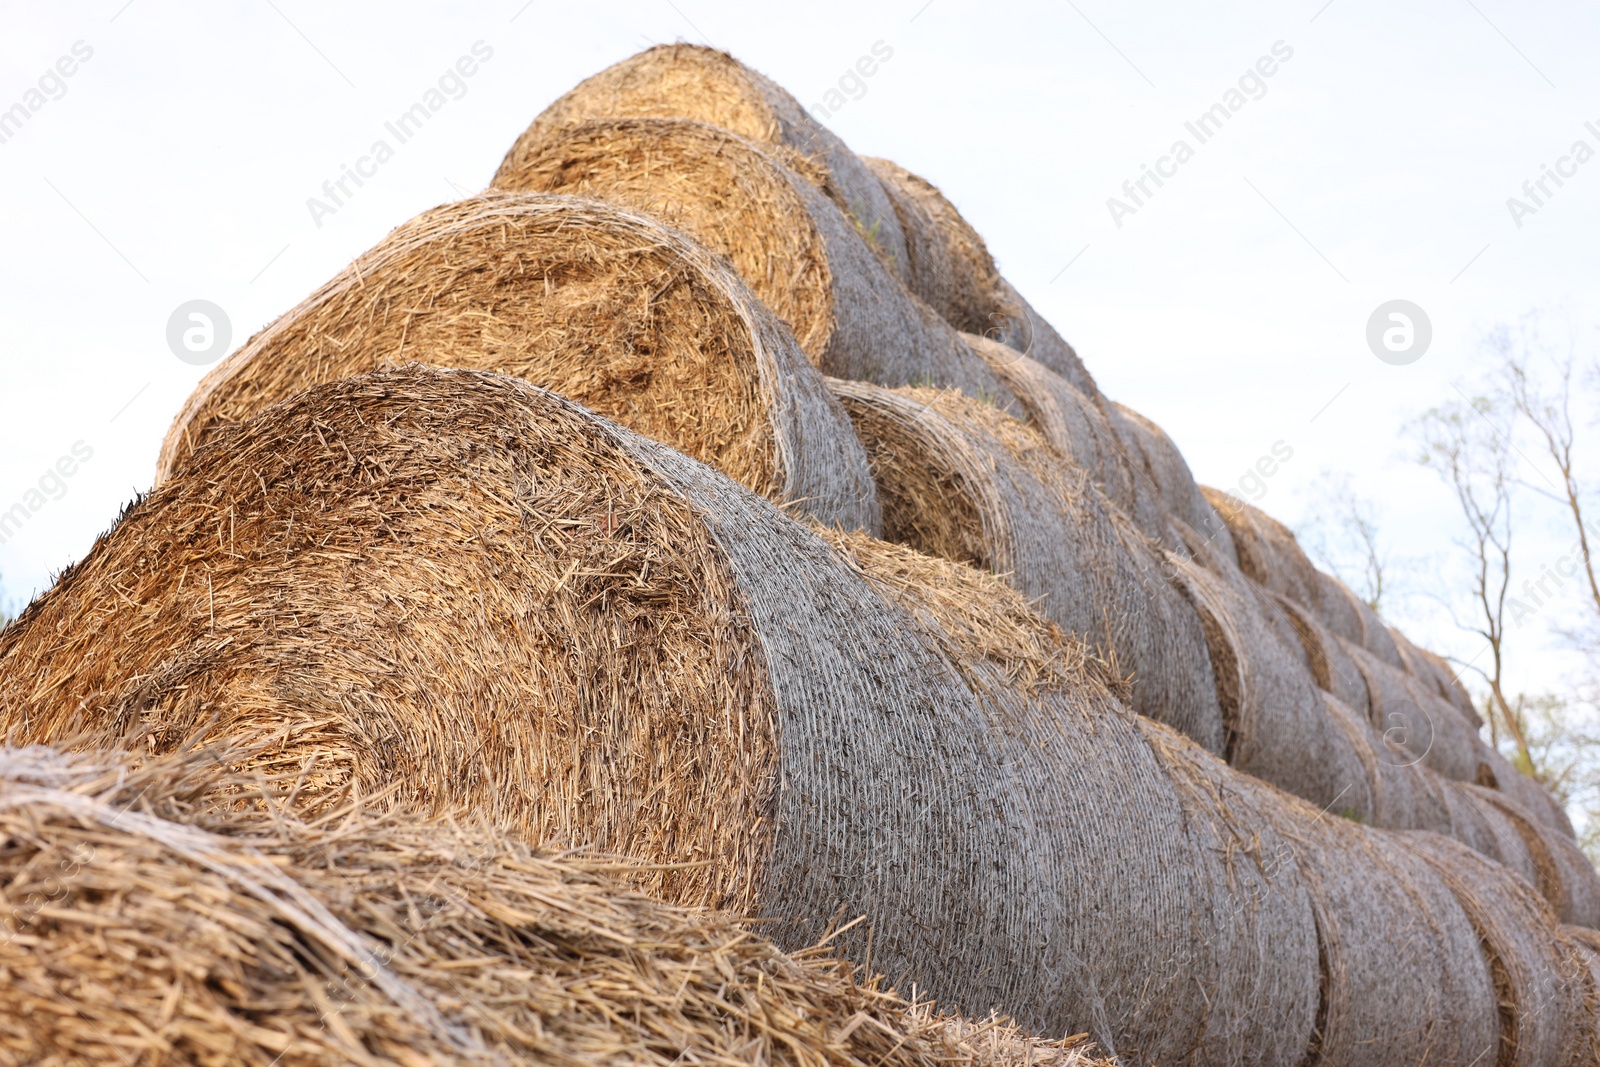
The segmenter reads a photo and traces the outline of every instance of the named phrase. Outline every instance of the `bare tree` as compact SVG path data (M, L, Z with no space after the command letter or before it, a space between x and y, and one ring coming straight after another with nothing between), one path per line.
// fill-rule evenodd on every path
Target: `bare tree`
M1472 570L1472 590L1476 619L1457 625L1484 638L1489 664L1479 665L1483 653L1461 664L1480 676L1490 688L1489 716L1492 738L1498 744L1500 727L1504 727L1515 749L1515 761L1524 772L1534 776L1537 768L1528 740L1521 707L1508 700L1504 687L1506 602L1510 583L1513 528L1512 499L1515 482L1512 466L1512 446L1507 424L1509 413L1486 397L1476 397L1429 410L1412 424L1411 431L1422 447L1419 461L1438 475L1452 490L1470 534L1458 543L1468 554Z
M1348 475L1323 474L1314 487L1312 512L1299 534L1316 560L1353 590L1376 612L1382 613L1390 562L1379 541L1377 513L1371 502L1358 496L1351 488Z
M1565 510L1577 535L1581 569L1587 583L1596 622L1600 622L1600 583L1597 579L1591 544L1592 533L1585 517L1584 496L1575 469L1576 436L1572 416L1575 343L1569 323L1565 344L1551 344L1543 335L1540 316L1527 317L1515 332L1503 325L1488 334L1484 344L1496 355L1499 365L1497 377L1521 422L1530 427L1554 467L1555 478L1540 464L1529 462L1537 477L1523 479L1523 484Z

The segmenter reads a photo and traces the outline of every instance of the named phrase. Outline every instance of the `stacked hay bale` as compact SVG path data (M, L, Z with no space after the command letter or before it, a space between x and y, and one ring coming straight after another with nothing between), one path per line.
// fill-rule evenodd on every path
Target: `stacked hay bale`
M14 741L172 753L221 737L231 770L212 780L0 750L0 882L24 901L0 1046L24 1060L40 1048L118 1045L269 1062L746 1059L762 1062L971 1062L973 1024L918 1012L805 956L795 959L684 904L764 919L777 946L830 948L973 1017L1001 1009L1035 1032L1087 1031L1130 1063L1579 1063L1595 1048L1600 885L1554 799L1485 746L1459 681L1308 560L1282 525L1197 483L1162 429L1101 395L1075 353L1000 276L981 239L934 186L889 162L860 160L765 77L710 49L654 48L587 80L537 118L506 157L491 192L409 222L207 377L168 435L159 486L0 636L0 728ZM27 911L39 872L90 839L105 846L73 869L70 905ZM646 900L527 851L528 842L603 852ZM996 1028L988 1062L1074 1056ZM465 832L417 820L446 813L480 822ZM82 976L67 1001L45 972Z
M1077 1042L1037 1043L999 1021L984 1026L908 1004L815 950L788 956L726 916L664 905L618 884L616 858L542 855L490 828L379 818L361 808L316 826L264 805L274 790L220 768L244 753L202 749L140 765L115 752L67 759L47 749L0 749L0 897L11 915L0 948L0 1054L9 1062L150 1061L203 1064L470 1064L718 1061L854 1067L1041 1063L1090 1067L1098 1061Z
M614 207L561 197L500 195L470 199L430 211L407 223L209 372L173 423L162 448L158 482L173 476L197 446L221 428L319 383L419 359L441 366L500 371L546 386L723 470L744 485L826 523L876 530L879 516L864 456L843 415L788 332L724 264L704 249L646 218Z
M1000 379L969 347L954 328L911 292L869 249L845 215L807 177L827 184L815 163L780 145L765 147L725 129L685 119L606 118L567 127L552 126L542 118L517 143L494 178L495 189L563 194L609 201L658 218L729 259L754 292L788 324L813 362L827 374L896 386L917 382L944 385L1005 404L1013 401Z

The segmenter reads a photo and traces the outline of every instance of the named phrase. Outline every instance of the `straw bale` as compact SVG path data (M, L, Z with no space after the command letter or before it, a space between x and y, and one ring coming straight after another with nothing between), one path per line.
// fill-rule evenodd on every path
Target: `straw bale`
M1176 548L1163 503L1139 456L1131 456L1112 428L1104 410L1104 399L1085 394L1056 372L1000 342L974 334L962 334L964 340L980 355L1017 399L1021 416L1034 425L1064 458L1087 471L1104 494L1126 514L1143 533L1157 541Z
M866 384L829 380L869 453L883 509L885 536L929 555L966 563L1002 576L1052 620L1091 645L1132 678L1132 707L1173 727L1220 754L1226 741L1205 636L1195 609L1162 576L1159 551L1089 483L1086 472L1066 466L1034 428L953 391L911 389L889 390Z
M1372 743L1355 722L1342 722L1326 703L1297 648L1287 648L1255 599L1242 594L1219 576L1170 552L1167 556L1168 573L1193 604L1203 623L1228 739L1224 754L1229 764L1326 809L1369 823L1376 818L1378 782Z
M1036 360L1090 397L1099 396L1096 383L1073 349L999 272L982 238L933 184L886 159L867 158L863 161L875 173L894 206L908 246L908 281L914 291L960 331L988 337Z
M301 804L378 793L428 811L465 810L534 842L588 846L651 861L641 886L671 903L714 905L773 919L772 937L789 948L814 944L835 914L866 919L836 940L839 950L974 1016L1006 1004L1019 944L1035 952L1028 902L1014 894L1033 858L1009 845L1026 816L991 745L979 702L920 636L815 534L712 470L515 378L412 366L315 387L202 444L191 466L131 507L115 528L0 636L0 731L27 742L140 743L165 751L203 731L268 730L283 736L254 765L309 769ZM1034 1000L1013 1010L1031 1023L1055 1010Z
M703 46L679 43L648 48L584 80L541 112L508 152L508 161L528 155L563 127L594 119L650 118L689 119L724 128L757 144L787 149L812 161L821 189L850 217L863 240L901 279L908 278L906 238L891 200L874 173L839 138L812 117L789 92L726 53Z
M1516 817L1507 813L1490 795L1493 791L1484 787L1461 784L1456 787L1457 792L1470 798L1492 833L1499 860L1502 864L1525 879L1530 886L1539 887L1540 869L1529 846L1527 838Z
M1314 905L1305 871L1291 839L1280 831L1277 811L1290 799L1248 775L1239 774L1194 744L1162 725L1141 719L1140 726L1179 797L1186 816L1184 829L1205 887L1195 904L1219 916L1211 952L1227 961L1220 973L1208 975L1187 955L1175 954L1169 966L1191 975L1219 1011L1206 1032L1187 1036L1192 1046L1176 1055L1122 1055L1132 1063L1301 1063L1317 1026L1320 996L1319 949Z
M502 194L471 199L428 211L403 225L299 305L260 332L205 377L172 425L162 449L158 483L172 476L199 444L217 431L315 384L415 360L439 366L498 371L547 387L722 470L744 485L827 523L875 530L879 515L865 459L844 418L789 333L718 258L647 218L605 205L562 197Z
M1146 471L1157 488L1169 516L1186 524L1213 545L1224 559L1236 560L1237 552L1230 530L1195 481L1189 467L1175 444L1158 425L1126 406L1113 402L1106 409L1114 430L1131 457L1142 457Z
M1487 805L1496 809L1508 819L1525 844L1535 872L1532 884L1548 901L1563 923L1600 929L1600 879L1590 861L1572 840L1540 820L1526 807L1502 792L1484 787L1472 785L1462 787L1470 790Z
M1494 986L1469 918L1437 874L1416 854L1406 836L1366 828L1288 799L1274 811L1307 882L1317 920L1323 984L1317 1031L1306 1064L1477 1064L1493 1062L1499 1037Z
M1481 729L1484 722L1470 695L1454 669L1445 658L1426 649L1418 648L1418 653L1431 669L1437 686L1445 697L1475 729Z
M0 952L0 1057L9 1062L155 1062L171 1064L550 1064L723 1062L798 1065L1091 1064L1081 1043L1038 1043L998 1020L980 1024L908 1004L817 948L788 956L726 915L662 905L618 882L629 863L601 856L542 854L486 827L380 816L359 806L313 824L272 808L275 786L220 770L241 754L200 750L139 764L115 752L78 756L34 748L0 750L0 895L9 917Z
M1569 1062L1573 1047L1588 1043L1581 1032L1583 980L1570 955L1562 950L1554 916L1545 901L1506 868L1456 842L1431 834L1403 834L1404 846L1428 863L1453 893L1472 924L1493 982L1499 1020L1498 1065L1561 1065Z
M802 175L814 164L782 147L765 148L726 129L682 119L623 118L594 120L548 130L544 139L521 138L494 178L494 189L578 196L606 201L657 218L728 259L753 292L791 328L810 360L827 374L888 385L931 384L953 387L1004 405L1013 402L1002 382L937 313L915 296L866 248L843 213Z

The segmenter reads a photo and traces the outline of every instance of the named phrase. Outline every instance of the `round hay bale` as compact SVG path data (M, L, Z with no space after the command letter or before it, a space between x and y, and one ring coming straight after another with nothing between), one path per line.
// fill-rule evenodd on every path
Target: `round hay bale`
M1237 553L1230 531L1194 480L1192 473L1175 444L1158 425L1124 405L1113 403L1106 410L1112 426L1130 456L1143 458L1145 470L1157 488L1169 517L1185 524L1216 546L1218 553L1226 559L1236 559Z
M854 228L888 268L904 279L907 275L908 251L897 213L876 175L835 135L818 122L784 88L725 53L706 46L683 44L654 46L589 77L541 112L510 149L502 169L533 153L563 127L594 119L649 118L689 119L724 128L759 144L785 148L814 162L823 191L853 220Z
M790 327L811 361L826 374L888 385L937 384L1008 404L1013 401L1002 382L939 315L904 287L864 245L842 212L798 172L814 165L790 150L763 147L726 129L682 119L625 118L594 120L548 130L545 139L522 138L494 178L494 189L596 198L657 218L727 258L756 295Z
M439 366L502 372L548 388L722 470L744 485L826 523L876 530L879 520L870 473L847 421L787 331L718 258L653 221L606 205L553 196L493 195L442 206L407 223L213 369L190 397L163 443L157 483L169 478L210 434L316 384L416 360Z
M1272 599L1297 636L1317 685L1335 696L1348 707L1370 721L1371 702L1365 678L1344 644L1308 609L1280 593L1273 592Z
M1308 886L1317 922L1323 985L1316 1032L1305 1064L1492 1064L1498 1043L1495 990L1470 920L1435 871L1413 852L1407 836L1363 827L1286 798L1275 810L1281 834L1288 841Z
M1286 648L1255 600L1240 593L1220 577L1170 552L1166 558L1167 572L1199 613L1210 653L1223 720L1229 730L1224 755L1230 765L1333 812L1370 823L1377 817L1376 759L1370 740L1331 713L1296 649Z
M1426 649L1417 648L1423 660L1431 668L1436 684L1447 700L1461 712L1463 716L1475 730L1481 730L1484 722L1468 691L1462 683L1458 674L1445 658Z
M1474 732L1452 707L1410 675L1392 667L1364 648L1347 644L1345 648L1366 681L1370 701L1369 714L1375 728L1408 751L1424 764L1447 778L1467 782L1476 781L1479 758L1479 742Z
M1546 899L1562 922L1572 925L1600 928L1600 879L1589 860L1573 841L1541 821L1527 808L1502 792L1478 786L1464 786L1489 806L1497 810L1508 819L1525 844L1535 872L1531 883Z
M1157 551L1091 484L1083 471L1065 466L1038 432L998 410L951 391L885 388L829 379L869 454L883 509L885 536L929 555L965 563L1003 576L1046 616L1100 651L1120 673L1132 674L1132 706L1142 714L1167 723L1214 752L1221 753L1226 740L1209 655L1198 614L1162 576Z
M1028 420L1063 457L1088 472L1102 492L1126 514L1142 532L1156 541L1176 547L1161 498L1144 468L1142 457L1131 458L1106 417L1101 401L1081 391L1056 372L1000 342L976 334L962 334L964 340L978 353L1017 399L1021 416Z
M1485 856L1515 869L1516 858L1507 861L1506 850L1501 847L1502 834L1516 835L1509 822L1503 819L1498 822L1485 812L1486 804L1470 792L1475 786L1443 778L1423 767L1420 772L1431 776L1449 813L1450 829L1445 835L1464 844ZM1414 828L1398 826L1394 829Z
M627 863L602 857L547 856L483 827L374 816L363 809L315 827L259 803L275 791L216 769L238 753L198 751L141 765L112 752L74 760L38 748L0 750L0 891L10 922L0 945L0 1057L18 1063L157 1062L172 1064L310 1065L527 1064L737 1062L846 1067L1098 1062L1085 1053L1030 1040L996 1020L992 1039L976 1024L911 1006L817 949L788 956L726 915L662 905L618 883Z
M1404 834L1405 846L1430 865L1452 892L1472 924L1493 982L1499 1021L1498 1065L1556 1065L1568 1063L1572 1049L1584 1041L1581 1033L1582 979L1559 944L1555 918L1545 901L1502 866L1459 843L1431 834Z
M1031 935L1026 850L1011 847L1025 820L976 699L920 635L816 535L717 472L515 378L412 366L311 388L202 444L191 465L129 509L115 528L0 636L0 731L21 741L115 744L132 737L160 752L197 736L268 730L282 738L251 763L307 775L298 803L336 805L351 793L434 811L468 810L533 842L589 847L648 860L642 887L668 902L715 905L773 920L772 937L791 948L814 944L835 914L866 919L834 941L840 950L928 993L978 1016L1000 1005L1043 947ZM1013 1009L1058 1031L1067 1024L1037 1000Z
M1038 860L1046 869L1056 923L1048 935L1084 963L1070 967L1057 992L1070 998L1072 1018L1088 1019L1103 1010L1112 1038L1100 1040L1130 1063L1191 1061L1211 1064L1299 1062L1315 1002L1315 943L1309 912L1290 865L1260 870L1272 843L1225 824L1260 799L1263 788L1211 761L1198 797L1186 777L1176 784L1143 735L1142 721L1125 711L1095 679L1104 669L1085 671L1083 646L1031 610L1022 596L991 575L854 534L829 534L884 597L902 607L928 632L990 712L993 736L1005 747L1019 794L1028 798ZM1157 731L1161 744L1199 751L1168 731ZM1090 876L1114 869L1128 877ZM1075 1007L1091 997L1093 1011Z
M1192 957L1177 951L1168 966L1187 974L1220 1009L1207 1032L1189 1037L1191 1044L1176 1056L1124 1055L1126 1063L1301 1063L1315 1035L1320 1013L1319 947L1314 903L1294 839L1280 830L1279 808L1291 799L1247 775L1238 774L1188 740L1158 724L1141 719L1140 726L1176 790L1187 817L1185 824L1206 888L1196 905L1222 915L1211 951L1229 963L1219 974L1191 971Z
M1037 361L1091 397L1099 396L1097 385L1073 349L1000 274L983 240L935 185L885 159L866 158L864 162L874 172L893 204L908 246L907 278L912 290L960 331L989 337Z

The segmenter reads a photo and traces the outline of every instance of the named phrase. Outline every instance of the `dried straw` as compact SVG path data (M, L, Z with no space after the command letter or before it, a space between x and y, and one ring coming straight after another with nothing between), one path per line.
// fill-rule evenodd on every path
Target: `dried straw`
M829 524L875 529L879 518L865 460L843 416L789 333L718 258L647 218L609 206L564 197L499 194L435 208L404 225L209 373L174 422L163 446L158 482L169 478L209 435L313 385L407 361L507 373L547 387L720 469L747 486Z
M821 188L852 220L860 235L890 269L904 279L907 275L906 239L893 206L876 175L836 136L815 120L786 90L722 51L682 43L649 48L588 78L543 110L507 153L507 163L532 154L562 128L593 119L650 118L689 119L724 128L757 144L787 149L810 160L821 173Z
M726 257L759 298L790 326L809 358L827 374L893 386L933 383L1011 404L1005 385L936 312L915 296L867 248L844 214L803 174L819 179L815 164L781 145L765 147L723 128L683 119L609 118L543 129L543 137L522 136L492 182L496 189L563 194L602 200L657 218Z
M861 1067L1092 1062L1080 1043L1035 1042L1000 1021L978 1024L908 1004L816 948L788 956L726 916L660 904L616 882L627 862L585 855L546 856L487 828L375 816L360 806L311 824L264 804L278 789L219 770L240 754L197 751L140 765L110 753L72 759L36 748L0 750L0 893L9 916L0 950L0 1057L9 1062L145 1062L175 1064L561 1064L743 1063Z
M1236 551L1229 528L1196 483L1188 466L1175 444L1158 425L1124 405L1113 403L1106 409L1113 428L1131 456L1142 457L1146 471L1159 492L1169 517L1186 525L1214 547L1220 556L1236 565Z
M1590 861L1572 840L1540 820L1526 807L1502 792L1478 786L1466 786L1484 803L1499 811L1511 824L1524 843L1535 873L1532 884L1550 904L1563 923L1600 929L1600 879Z

